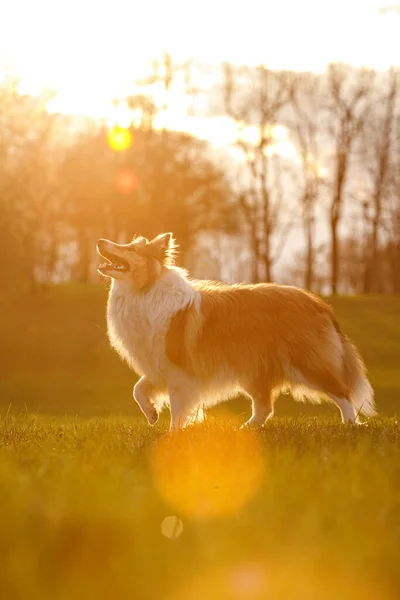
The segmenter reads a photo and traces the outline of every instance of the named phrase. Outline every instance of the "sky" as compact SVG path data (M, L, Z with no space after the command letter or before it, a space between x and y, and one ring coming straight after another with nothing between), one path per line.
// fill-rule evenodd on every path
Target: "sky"
M59 90L59 104L66 111L102 117L111 98L125 93L132 80L148 73L150 60L164 49L171 52L177 61L191 57L211 64L226 60L239 63L256 64L263 63L273 68L285 68L297 70L323 70L330 61L340 60L356 65L365 65L383 69L399 62L398 44L400 25L400 15L393 11L381 12L382 7L394 5L380 0L247 0L243 2L228 0L140 0L14 0L0 2L0 65L12 67L21 77L23 89L33 93L45 85Z
M113 121L125 118L124 114L112 114L111 99L121 97L132 91L132 81L148 75L151 59L160 57L163 50L171 53L176 62L192 59L215 66L224 61L251 65L260 64L279 69L323 71L329 62L342 61L357 66L366 66L381 70L400 65L400 10L383 10L387 7L399 8L400 0L130 0L0 0L0 79L8 68L21 79L21 91L34 94L47 87L57 90L58 96L53 102L52 111L103 118ZM237 125L227 117L188 116L184 98L176 94L168 110L158 115L159 126L186 131L208 140L213 146L225 148L236 139ZM283 127L277 126L274 131L273 151L288 158L294 156L294 149ZM246 133L251 138L254 133L250 128Z

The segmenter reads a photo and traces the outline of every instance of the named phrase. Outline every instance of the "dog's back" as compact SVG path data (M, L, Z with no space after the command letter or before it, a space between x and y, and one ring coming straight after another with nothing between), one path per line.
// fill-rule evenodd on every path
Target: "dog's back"
M330 399L353 399L358 409L367 414L373 413L372 392L370 386L364 383L365 399L356 398L356 388L360 390L360 381L365 382L364 366L359 356L354 361L354 347L341 332L330 307L314 295L294 287L269 284L231 286L209 282L195 282L194 286L201 295L200 312L190 306L184 308L173 317L167 336L167 355L171 362L196 378L205 386L214 380L220 380L226 389L226 380L230 378L232 391L236 391L238 387L253 397L277 396L282 389L290 387L296 399L303 400L307 398L319 403L322 394ZM350 359L354 368L350 377L346 366Z
M276 376L280 379L294 361L297 365L304 356L305 351L320 346L330 336L339 343L339 337L333 327L333 316L330 307L313 295L293 287L268 284L232 286L208 282L194 282L194 286L201 293L200 312L190 305L176 313L171 322L167 337L167 353L173 362L201 376L209 376L223 368L229 368L239 375L243 373L268 371L277 370Z

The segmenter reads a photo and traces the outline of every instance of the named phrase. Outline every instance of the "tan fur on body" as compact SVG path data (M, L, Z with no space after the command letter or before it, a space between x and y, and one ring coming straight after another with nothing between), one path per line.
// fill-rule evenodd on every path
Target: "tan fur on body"
M162 401L169 395L172 427L184 426L199 413L199 408L209 406L243 391L253 399L253 414L248 424L261 426L273 412L273 404L280 391L289 388L296 399L318 402L322 399L334 401L341 410L344 421L356 422L358 413L374 415L373 392L365 374L364 364L355 347L342 333L330 307L314 295L293 287L268 284L231 286L219 283L189 280L184 273L173 266L174 241L166 233L151 242L140 238L129 245L121 246L105 241L99 242L99 252L107 257L105 244L130 267L127 272L110 275L121 282L113 283L109 303L109 328L111 343L142 377L135 387L134 396L151 423L155 421ZM123 317L115 308L119 302L130 307ZM149 347L143 319L149 320L148 337L154 340ZM137 322L135 331L125 333L133 321ZM130 343L137 335L138 345Z

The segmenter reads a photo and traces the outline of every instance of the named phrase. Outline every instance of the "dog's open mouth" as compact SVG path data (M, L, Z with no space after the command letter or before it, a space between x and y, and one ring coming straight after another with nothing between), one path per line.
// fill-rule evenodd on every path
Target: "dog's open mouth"
M98 271L104 274L109 271L117 271L124 272L128 271L129 267L128 263L119 257L110 253L105 253L103 249L101 256L106 259L107 262L103 263L98 266Z
M120 263L114 262L106 262L108 263L103 263L98 266L99 271L100 270L109 269L123 271L127 271L128 267L126 263L118 262Z

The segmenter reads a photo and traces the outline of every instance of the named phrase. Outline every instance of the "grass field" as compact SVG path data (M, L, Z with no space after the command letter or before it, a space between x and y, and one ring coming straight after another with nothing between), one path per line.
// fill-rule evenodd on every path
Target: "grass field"
M155 428L148 427L130 398L134 376L109 348L105 330L105 288L69 286L52 289L42 296L28 299L0 299L0 600L162 599L167 600L351 600L393 600L400 597L400 428L397 418L400 396L400 303L398 298L340 298L333 301L344 330L355 340L366 358L381 415L359 428L341 426L338 412L328 407L308 407L283 398L277 404L278 417L260 433L238 430L250 409L244 402L231 403L209 417L204 425L168 435L166 414Z
M268 425L262 434L238 430L235 424L214 422L172 435L165 434L165 422L151 430L135 419L9 416L1 421L0 477L1 525L0 597L5 600L148 598L230 600L297 599L318 600L349 599L386 600L400 597L399 549L400 531L400 428L395 419L371 422L367 427L347 428L329 419L282 419Z

